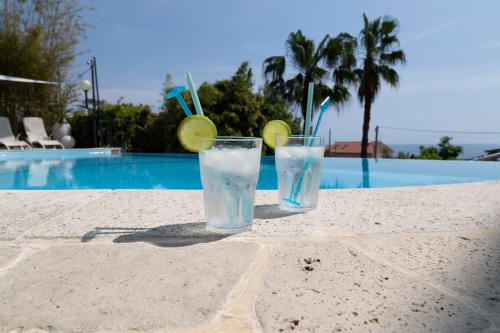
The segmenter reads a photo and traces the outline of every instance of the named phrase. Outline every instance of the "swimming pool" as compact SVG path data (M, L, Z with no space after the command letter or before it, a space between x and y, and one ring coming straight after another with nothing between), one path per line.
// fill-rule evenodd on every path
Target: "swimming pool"
M110 149L78 149L60 151L0 152L0 189L56 190L61 189L201 189L198 159L197 155L185 154L129 154L113 155ZM500 180L500 163L494 162L405 160L344 158L325 158L321 184L322 189L345 188L374 188L459 183L492 180ZM258 189L276 189L276 176L273 157L264 157L262 161Z

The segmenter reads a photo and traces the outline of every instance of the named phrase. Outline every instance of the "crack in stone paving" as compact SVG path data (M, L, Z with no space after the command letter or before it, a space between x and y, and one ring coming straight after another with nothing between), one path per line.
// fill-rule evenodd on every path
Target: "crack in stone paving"
M496 332L500 331L500 316L488 309L483 308L476 300L476 299L459 293L445 286L423 277L412 271L394 263L383 256L367 248L367 247L353 239L344 239L340 239L340 241L345 244L353 247L360 252L371 259L391 268L395 271L406 276L415 281L425 284L441 293L451 297L456 300L467 305L483 315L486 318L490 321L491 326L486 331Z
M256 314L255 301L259 292L264 282L268 267L268 263L272 253L272 245L257 242L260 248L255 259L241 279L228 296L227 301L212 322L208 323L206 329L198 330L201 332L219 332L228 331L229 326L229 331L246 332L262 332L262 328Z
M25 259L27 258L40 249L38 248L26 247L22 247L19 254L18 254L12 259L8 261L1 266L0 267L0 279L4 276L12 269Z
M259 244L259 248L257 255L239 281L226 298L226 302L211 321L197 327L156 330L146 330L150 333L163 332L181 333L218 332L263 332L262 328L256 314L255 301L264 283L269 261L274 247L270 244L253 240L247 242ZM246 242L247 240L235 238L231 241Z

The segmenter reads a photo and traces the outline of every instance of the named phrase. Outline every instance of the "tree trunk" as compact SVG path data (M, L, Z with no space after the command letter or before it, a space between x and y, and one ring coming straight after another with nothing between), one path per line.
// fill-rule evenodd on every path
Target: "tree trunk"
M361 158L367 158L368 140L369 128L371 116L371 111L372 99L369 97L365 97L364 106L364 113L363 130L361 148Z

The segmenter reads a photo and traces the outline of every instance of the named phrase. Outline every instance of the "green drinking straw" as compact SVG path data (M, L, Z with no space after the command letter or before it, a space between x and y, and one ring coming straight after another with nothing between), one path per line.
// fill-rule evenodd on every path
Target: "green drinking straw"
M309 137L310 133L310 126L312 113L313 101L314 87L314 83L310 82L308 87L307 108L305 122L305 128L304 135Z
M197 114L201 116L204 116L204 114L197 94L196 87L192 78L191 72L187 72L185 75L192 98L195 109Z

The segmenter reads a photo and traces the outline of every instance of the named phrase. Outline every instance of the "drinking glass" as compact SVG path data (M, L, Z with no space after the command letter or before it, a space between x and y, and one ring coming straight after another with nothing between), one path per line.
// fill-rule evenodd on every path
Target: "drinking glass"
M204 149L199 152L200 170L203 188L206 221L207 229L215 232L232 234L251 229L252 225L256 185L259 177L262 139L251 137L218 137L214 139L205 139L203 145Z
M305 212L315 209L317 205L325 146L325 138L317 136L296 136L284 137L276 136L275 155L275 161L278 179L278 193L280 209L295 212Z

